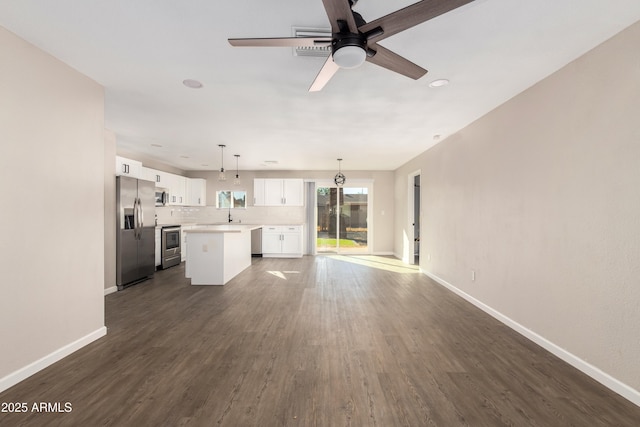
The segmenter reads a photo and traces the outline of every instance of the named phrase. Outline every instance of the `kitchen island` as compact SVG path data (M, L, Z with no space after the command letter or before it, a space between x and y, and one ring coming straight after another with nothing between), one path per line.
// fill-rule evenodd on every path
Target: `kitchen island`
M263 227L260 225L228 224L216 225L200 226L185 230L187 255L185 269L185 276L191 279L191 285L223 285L251 265L251 230Z

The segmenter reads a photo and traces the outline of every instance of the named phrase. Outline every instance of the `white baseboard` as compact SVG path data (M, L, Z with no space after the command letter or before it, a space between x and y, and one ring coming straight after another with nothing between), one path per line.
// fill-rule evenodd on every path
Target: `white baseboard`
M520 324L466 293L446 281L431 273L423 271L426 275L441 285L458 295L504 324L545 349L623 397L640 407L640 391L636 390L613 377L587 362Z
M106 296L112 293L114 293L118 291L118 290L117 286L112 286L114 287L106 288L104 290L104 296Z
M372 255L379 256L395 256L394 252L390 251L375 251L377 252L373 252Z
M58 361L94 341L106 335L107 331L107 327L102 327L97 330L55 351L32 363L0 379L0 392L4 391L34 374Z

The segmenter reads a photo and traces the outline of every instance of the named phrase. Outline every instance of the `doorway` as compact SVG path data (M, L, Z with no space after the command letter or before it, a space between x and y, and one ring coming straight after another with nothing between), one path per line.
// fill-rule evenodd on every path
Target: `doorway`
M340 187L319 185L316 189L316 216L317 220L316 227L317 231L316 238L316 253L361 254L370 252L369 247L369 186L350 186Z
M407 222L405 234L403 257L403 261L408 264L419 265L420 258L421 236L420 230L421 210L421 170L408 174L407 213Z
M413 265L419 265L420 247L420 174L414 176L413 201L414 199L413 208L413 225L414 247Z

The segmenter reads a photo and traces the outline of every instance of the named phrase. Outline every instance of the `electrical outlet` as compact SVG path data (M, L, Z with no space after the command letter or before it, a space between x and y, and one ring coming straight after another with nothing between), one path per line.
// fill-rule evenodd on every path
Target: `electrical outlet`
M474 270L471 270L471 280L474 281L475 281L476 275Z
M427 261L431 261L431 254L427 254Z
M208 246L207 244L203 244L202 247L202 251L204 252L208 252Z

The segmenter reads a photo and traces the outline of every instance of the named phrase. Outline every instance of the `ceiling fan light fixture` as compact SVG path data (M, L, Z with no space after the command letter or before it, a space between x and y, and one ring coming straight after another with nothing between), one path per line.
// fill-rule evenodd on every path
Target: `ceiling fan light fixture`
M362 47L358 46L351 45L347 45L335 50L333 54L333 60L335 64L342 68L350 69L359 67L365 62L366 58L366 51Z
M332 40L332 57L335 64L342 68L350 69L359 67L366 60L367 54L366 49L367 41L363 34L340 34L337 39Z

